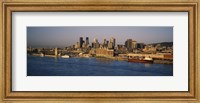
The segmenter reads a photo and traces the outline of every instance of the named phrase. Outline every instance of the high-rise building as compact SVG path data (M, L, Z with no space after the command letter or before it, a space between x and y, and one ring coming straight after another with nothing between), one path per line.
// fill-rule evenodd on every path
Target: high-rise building
M89 37L86 37L86 45L89 45Z
M132 50L137 48L137 42L131 39L127 39L125 43L125 47L126 47L128 51L132 51Z
M95 48L99 48L100 46L99 42L97 41L95 44Z
M113 49L115 47L116 43L116 39L112 37L110 40L111 43L113 43Z
M82 44L82 48L86 48L87 46L85 42Z
M95 37L93 40L94 44L95 43L98 41Z
M105 39L104 38L103 47L107 48L108 46L108 41Z
M136 49L137 47L137 42L133 40L132 43L132 49Z
M144 47L144 43L137 43L137 48L143 49Z
M130 51L132 48L132 39L127 39L125 43L125 47Z
M113 47L114 47L112 42L109 42L108 45L108 49L113 49Z
M84 44L83 37L80 37L79 42L80 43L79 47L82 48L83 42Z
M99 44L98 39L94 38L92 45L93 45L93 48L99 48Z
M105 38L104 40L104 44L107 44L107 40Z

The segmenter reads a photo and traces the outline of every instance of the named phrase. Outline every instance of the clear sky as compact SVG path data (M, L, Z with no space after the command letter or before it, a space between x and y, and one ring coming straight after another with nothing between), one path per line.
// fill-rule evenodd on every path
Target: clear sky
M146 43L144 44L163 42L173 42L173 27L146 27L140 26L142 27L130 26L79 26L68 26L64 27L27 27L27 46L38 47L64 47L72 45L79 41L79 37L83 37L85 41L85 37L89 37L90 44L92 42L94 38L97 38L100 43L103 43L103 39L107 39L108 41L112 37L116 38L116 43L119 44L125 44L126 39L132 39L140 43Z

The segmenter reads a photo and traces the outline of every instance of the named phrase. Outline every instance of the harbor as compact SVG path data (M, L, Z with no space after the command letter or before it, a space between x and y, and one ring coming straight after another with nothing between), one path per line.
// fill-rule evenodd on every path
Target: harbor
M173 64L173 57L171 55L167 54L135 54L131 53L127 54L120 54L117 56L112 56L114 57L108 56L94 56L93 54L93 56L89 54L80 53L76 55L72 54L74 55L69 55L63 54L65 55L57 54L59 55L54 55L42 54L44 53L38 54L34 53L32 54L28 54L30 55L43 57L47 57L62 58L89 58L93 57L94 58L103 58L113 60L117 60L131 62L146 63L153 63L168 64ZM149 59L151 60L142 60L146 58L145 57Z

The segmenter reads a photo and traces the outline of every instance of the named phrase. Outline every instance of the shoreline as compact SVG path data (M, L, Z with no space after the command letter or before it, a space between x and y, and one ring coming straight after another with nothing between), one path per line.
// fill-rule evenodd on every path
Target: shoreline
M99 58L106 59L114 60L123 61L128 61L128 59L127 58L113 57L107 57L101 56L87 57L78 57L74 56L76 57L69 57L72 58L97 58L101 59ZM153 60L153 63L156 64L173 64L173 61L159 60ZM34 54L33 54L27 54L29 55L43 57L50 57L59 58L63 58L61 56L49 55Z

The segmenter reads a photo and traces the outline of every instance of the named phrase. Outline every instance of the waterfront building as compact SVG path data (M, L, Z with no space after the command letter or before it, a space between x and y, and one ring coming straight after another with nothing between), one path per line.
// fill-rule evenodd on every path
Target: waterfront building
M109 57L113 57L114 55L114 50L112 48L111 50L104 48L100 48L96 49L96 56Z
M58 56L58 48L55 48L55 56Z

